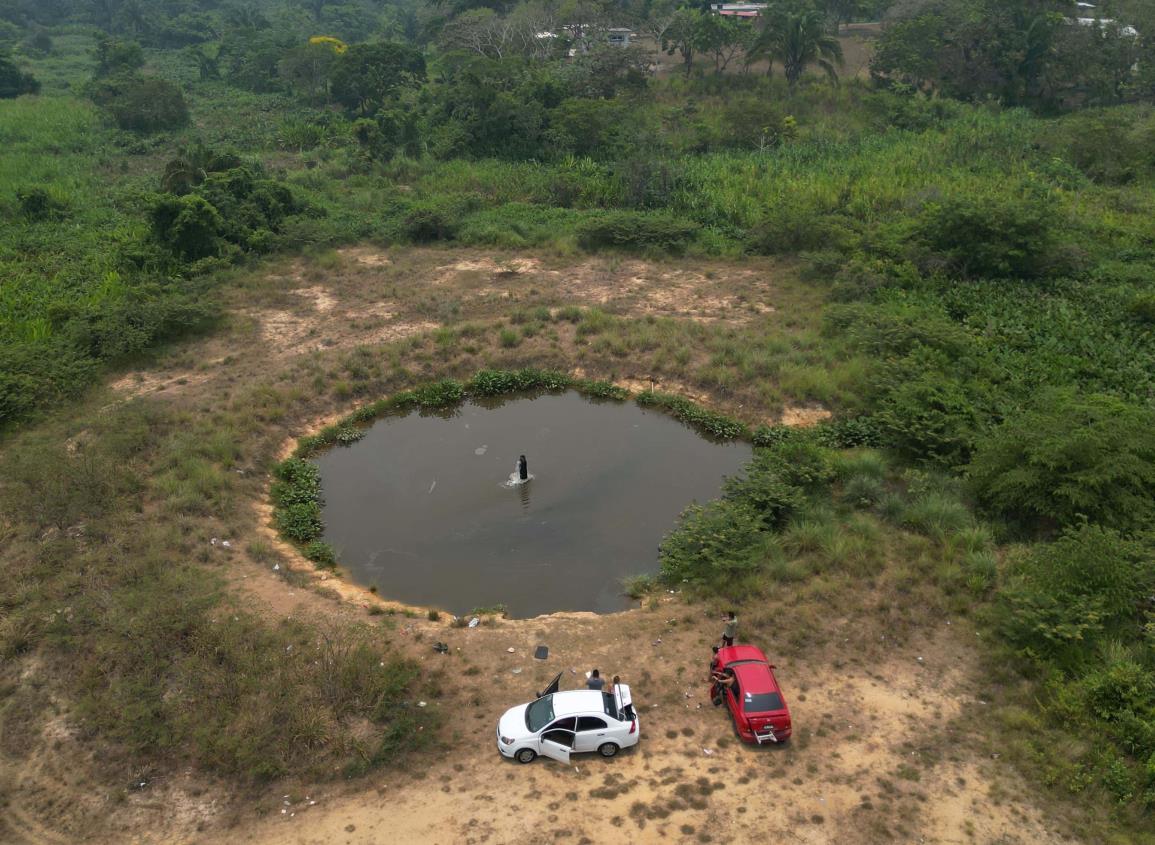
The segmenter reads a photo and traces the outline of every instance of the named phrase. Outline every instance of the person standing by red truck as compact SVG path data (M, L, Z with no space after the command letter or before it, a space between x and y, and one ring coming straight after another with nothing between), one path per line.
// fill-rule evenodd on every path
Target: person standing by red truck
M721 638L723 647L728 647L733 646L736 633L737 621L734 610L730 610L723 618L725 621L725 626Z

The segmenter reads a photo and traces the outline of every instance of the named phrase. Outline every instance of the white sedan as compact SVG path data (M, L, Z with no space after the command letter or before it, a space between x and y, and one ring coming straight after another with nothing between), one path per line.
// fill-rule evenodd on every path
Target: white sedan
M540 755L568 764L572 752L597 752L606 759L615 756L620 749L637 745L640 735L639 720L634 710L628 685L618 684L614 693L591 690L575 690L547 693L532 702L511 708L499 720L497 735L498 750L503 756L513 758L522 763L529 763Z

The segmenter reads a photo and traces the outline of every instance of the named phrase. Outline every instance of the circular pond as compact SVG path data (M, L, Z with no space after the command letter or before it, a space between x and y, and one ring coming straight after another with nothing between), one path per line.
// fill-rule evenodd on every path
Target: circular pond
M378 420L354 445L330 449L317 458L324 492L325 538L352 579L408 604L438 606L460 615L478 607L504 605L511 616L524 617L562 610L615 611L629 606L621 586L622 576L657 571L659 541L675 526L679 513L693 501L703 502L718 496L725 476L737 473L752 455L747 443L712 443L671 417L627 403L591 401L572 391L563 394L461 405L451 416L411 415ZM518 456L527 455L530 481L515 485Z

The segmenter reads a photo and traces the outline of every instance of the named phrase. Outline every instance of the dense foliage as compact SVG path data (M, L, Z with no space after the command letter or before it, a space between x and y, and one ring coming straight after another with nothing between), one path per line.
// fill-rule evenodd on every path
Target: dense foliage
M24 72L9 58L0 53L0 99L13 98L27 94L37 94L40 88L40 84L31 74Z

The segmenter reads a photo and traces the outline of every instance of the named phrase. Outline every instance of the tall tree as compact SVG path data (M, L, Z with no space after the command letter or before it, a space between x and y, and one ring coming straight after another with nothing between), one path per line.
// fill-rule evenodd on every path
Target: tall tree
M878 43L871 61L871 72L878 80L908 84L962 99L994 98L1008 104L1055 108L1070 102L1114 102L1129 95L1142 72L1143 27L1137 32L1122 21L1093 20L1067 0L917 0L899 5Z
M687 75L691 73L695 56L703 46L705 39L706 16L701 10L685 7L677 10L662 36L661 47L667 54L672 55L676 52L681 55L684 69Z
M745 48L750 46L747 36L752 31L748 21L717 15L705 15L701 20L700 50L713 56L716 73L722 73L734 58Z
M827 30L825 13L804 0L789 0L770 6L766 11L764 29L752 48L753 53L781 63L791 89L795 87L802 74L808 66L815 65L823 70L831 80L838 81L835 66L842 66L843 56L840 42Z
M820 6L827 16L835 33L845 24L864 12L866 8L866 0L820 0Z
M364 115L373 114L402 87L425 80L425 62L420 52L406 45L388 42L351 46L337 61L331 75L331 90L334 100Z

